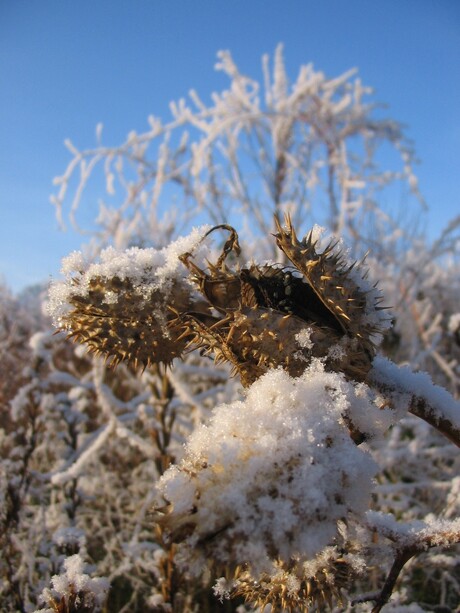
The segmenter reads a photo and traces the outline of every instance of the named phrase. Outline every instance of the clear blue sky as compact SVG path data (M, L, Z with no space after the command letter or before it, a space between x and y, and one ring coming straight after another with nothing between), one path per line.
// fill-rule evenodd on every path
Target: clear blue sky
M104 144L119 144L131 129L145 130L149 113L168 119L168 101L184 97L194 87L204 99L227 84L225 77L213 69L218 49L230 49L240 69L258 79L261 75L260 60L263 53L272 53L279 42L284 42L286 65L294 79L301 64L310 62L331 77L357 66L364 83L375 87L377 100L389 104L389 115L405 124L422 163L418 170L422 192L431 208L430 226L434 235L460 210L460 0L77 0L0 0L0 274L13 291L57 275L61 257L79 246L82 239L72 231L60 232L49 199L53 177L62 173L70 157L62 142L69 136L79 147L93 146L96 123L104 123Z

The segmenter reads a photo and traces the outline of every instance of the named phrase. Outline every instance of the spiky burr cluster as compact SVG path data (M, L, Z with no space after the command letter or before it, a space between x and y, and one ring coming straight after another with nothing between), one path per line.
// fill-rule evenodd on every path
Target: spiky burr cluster
M187 270L178 257L184 250L196 248L204 232L200 229L160 250L132 248L122 252L109 248L101 253L99 261L87 263L80 252L75 252L64 259L62 271L66 279L51 285L49 309L56 327L66 332L69 338L86 345L89 351L102 356L113 366L123 361L144 368L151 364L162 363L168 365L177 357L181 357L187 340L178 338L184 330L170 325L177 317L177 312L207 312L208 304L201 296L197 296L192 286L187 280Z
M331 239L324 248L319 249L320 235L312 231L300 242L289 218L286 219L286 230L277 222L278 232L275 236L277 245L285 254L299 272L303 274L309 285L332 316L344 335L348 340L348 358L356 369L355 374L367 374L377 346L380 341L382 331L390 325L389 319L381 314L386 308L381 306L383 299L375 284L371 286L367 281L368 271L363 269L363 265L348 261L339 240Z
M366 274L358 264L348 262L337 241L331 241L321 249L319 231L312 231L300 242L288 217L285 228L277 221L276 243L292 264L289 268L278 265L253 265L236 269L229 268L225 262L230 253L238 255L240 250L236 231L228 226L218 226L183 244L190 249L179 252L176 246L171 278L164 282L165 262L170 256L150 257L139 280L139 264L134 267L137 276L133 278L124 261L123 274L118 274L112 265L109 273L98 266L75 273L67 283L65 298L69 308L55 317L57 326L67 331L70 337L86 344L91 351L110 357L112 365L124 361L143 366L161 362L168 365L186 349L200 348L217 360L229 362L246 387L269 370L280 366L293 376L299 376L314 357L322 359L329 370L343 373L352 380L365 380L375 353L375 346L387 322L381 313L379 292L365 281ZM231 233L216 264L208 263L208 272L194 263L195 252L206 236L215 229L224 229ZM162 282L158 284L158 270L162 270Z
M280 560L275 564L276 570L271 574L263 574L255 580L254 576L246 569L238 568L235 573L232 587L230 592L232 597L242 597L249 603L263 611L267 605L271 605L273 611L280 611L306 613L312 609L322 611L332 609L334 602L342 603L342 590L347 588L357 573L349 559L340 555L336 548L330 547L324 550L316 559L310 562L308 570L301 565L288 568Z
M331 241L321 250L319 231L311 232L300 242L288 217L284 229L277 220L276 243L292 263L291 268L274 265L255 265L235 271L230 270L225 264L225 257L231 251L240 251L234 229L226 227L233 234L227 242L217 266L209 266L209 273L199 269L191 260L191 254L184 254L183 261L193 273L192 278L211 306L219 311L219 317L205 317L185 312L174 324L183 328L183 336L189 337L189 346L199 347L219 360L230 362L246 387L270 369L281 366L294 377L300 375L313 358L321 358L330 370L343 373L352 380L364 380L370 368L381 333L389 322L382 316L381 297L375 286L369 285L366 280L367 273L355 262L349 264L337 241Z

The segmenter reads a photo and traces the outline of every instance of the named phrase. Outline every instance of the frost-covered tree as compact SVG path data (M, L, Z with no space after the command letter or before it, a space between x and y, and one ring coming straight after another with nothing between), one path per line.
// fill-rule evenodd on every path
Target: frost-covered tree
M425 206L416 186L414 152L399 123L386 118L353 71L332 80L308 65L290 85L279 46L271 72L268 58L263 59L263 85L239 72L228 52L220 53L217 67L228 75L231 85L207 104L195 93L171 107L172 119L166 123L152 116L145 134L131 133L120 147L104 147L100 125L95 148L80 151L68 141L72 157L53 200L62 221L70 198L70 221L79 226L79 210L97 188L102 200L90 228L91 241L63 262L64 281L53 285L48 307L57 325L81 345L45 330L31 337L28 369L17 386L1 439L2 494L7 512L2 517L1 597L11 610L78 611L106 607L108 611L254 611L271 604L271 611L371 611L387 610L430 611L439 605L454 611L460 597L458 444L460 440L459 393L458 220L430 246L417 223ZM383 206L403 189L405 205Z

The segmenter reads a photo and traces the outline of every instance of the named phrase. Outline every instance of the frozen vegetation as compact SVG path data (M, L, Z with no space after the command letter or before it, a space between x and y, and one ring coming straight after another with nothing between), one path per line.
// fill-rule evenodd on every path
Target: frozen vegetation
M2 286L0 298L1 417L0 428L0 599L2 611L75 613L85 611L177 613L208 612L456 612L460 601L460 403L460 276L459 271L460 219L454 220L432 245L415 228L423 203L417 185L414 153L399 123L385 118L354 70L332 80L308 64L290 84L279 46L272 64L264 57L262 84L241 73L228 52L220 52L217 67L229 77L229 87L206 103L195 93L172 105L169 123L150 116L148 130L113 148L102 145L102 126L97 127L97 147L80 151L68 140L71 157L53 199L59 219L79 225L79 206L89 182L100 185L102 201L91 240L63 261L62 276L46 291L14 297ZM406 192L405 222L396 207L387 206L395 185ZM400 160L392 169L379 166L379 149L391 146Z

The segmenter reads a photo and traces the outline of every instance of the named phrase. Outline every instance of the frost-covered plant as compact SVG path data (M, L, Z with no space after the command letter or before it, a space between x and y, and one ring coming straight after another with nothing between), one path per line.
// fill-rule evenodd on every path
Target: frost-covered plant
M4 285L0 283L0 362L2 366L2 376L0 380L0 406L4 409L1 414L0 423L1 427L8 429L8 415L7 406L16 393L24 379L22 370L30 363L31 355L28 345L28 340L32 333L36 331L37 326L33 316L33 311L24 307L19 299L14 297Z
M41 613L78 613L88 611L101 611L106 600L109 583L105 578L92 578L84 572L84 562L79 553L64 559L64 571L59 575L53 576L51 580L52 588L45 588L39 598L45 605L38 609Z
M64 174L55 181L60 191L52 198L60 216L77 170L81 178L71 206L71 220L77 224L78 208L85 189L99 165L104 165L107 200L101 204L98 220L98 244L114 243L120 248L153 240L167 244L167 239L157 235L158 214L164 214L170 228L182 228L201 211L215 224L238 219L240 228L263 239L273 226L273 215L290 214L296 227L320 222L342 237L365 243L364 249L384 238L389 243L409 234L399 227L397 210L384 210L378 199L379 192L395 182L402 182L418 197L414 152L399 123L381 116L381 106L367 100L373 89L363 85L354 69L332 80L309 64L301 67L297 78L291 85L284 64L282 45L276 49L272 75L268 56L263 57L263 85L239 71L228 51L219 53L216 68L229 78L230 86L222 92L214 94L208 106L195 91L190 91L190 99L171 104L172 121L165 123L153 115L149 119L150 129L141 135L131 131L125 143L115 149L101 145L102 125L97 126L98 147L79 151L71 141L66 142L73 158ZM392 169L380 167L379 150L389 145L399 161ZM269 254L274 251L266 244ZM412 203L417 214L420 209Z
M353 576L363 571L366 539L380 524L367 518L377 464L358 445L380 435L409 411L425 419L460 446L460 407L446 391L436 388L426 376L413 375L374 355L389 320L377 289L367 282L362 266L349 261L338 240L325 241L318 228L299 241L289 217L284 228L277 222L276 244L292 263L290 267L272 264L229 267L227 260L241 251L235 229L222 226L230 234L215 264L208 260L208 272L196 264L196 252L212 231L204 228L162 250L131 249L121 255L109 249L98 263L72 270L66 263L67 279L51 288L51 308L57 326L87 343L94 352L145 364L169 363L188 347L199 347L219 361L229 362L248 391L243 401L216 407L209 422L195 430L187 443L182 461L167 470L157 485L167 505L158 511L156 520L168 542L180 544L176 556L178 566L193 576L201 576L208 563L232 579L229 585L217 584L216 592L241 595L254 604L300 610L341 598L340 589L349 587ZM389 576L379 595L371 596L377 612L387 602L403 564L428 546L456 544L460 538L458 522L445 520L432 526L433 539L396 540L398 548L393 568L399 563L398 573ZM330 570L318 569L319 577L310 572L316 558L325 559L325 550L339 552L330 558ZM125 330L125 322L136 321L132 337ZM169 343L178 347L171 357L167 349ZM149 318L143 317L147 303Z
M193 90L188 99L171 104L172 119L165 122L151 115L148 130L140 134L130 132L125 142L114 148L102 145L102 125L97 126L97 147L82 150L67 140L72 158L64 174L56 179L58 190L52 200L62 221L71 192L70 220L79 228L79 209L89 184L97 182L101 168L105 195L91 230L92 241L84 248L91 259L98 255L102 247L112 244L120 250L132 245L162 247L203 218L213 223L232 223L245 239L247 257L274 258L273 244L263 238L274 229L274 212L280 218L289 212L295 227L304 231L318 222L343 238L358 260L370 250L369 265L373 279L379 279L396 321L392 332L386 340L386 348L397 362L406 361L430 372L436 381L458 395L460 347L449 322L460 300L458 268L460 218L453 219L431 246L423 235L425 205L414 172L417 156L400 123L384 116L384 107L371 100L372 91L352 70L336 78L329 78L311 64L302 66L294 82L288 78L281 45L276 49L272 72L268 55L263 58L263 83L242 73L227 51L220 53L216 68L229 78L229 86L207 103ZM393 159L382 166L382 151Z
M87 355L83 347L70 344L60 335L47 331L33 335L28 350L31 366L24 371L23 380L8 412L8 428L2 431L0 440L2 512L0 518L1 559L0 564L0 600L5 610L30 611L37 607L42 590L50 584L52 576L60 573L64 557L80 553L91 563L97 576L105 576L110 582L107 608L118 611L142 609L149 598L157 601L163 576L172 580L171 563L147 517L154 497L150 486L174 459L193 424L210 404L232 398L232 386L222 387L229 374L220 368L209 373L193 359L181 370L166 375L164 369L152 367L141 379L134 370L121 364L115 372ZM180 591L187 592L187 582L180 580L181 590L175 590L176 602ZM165 580L163 601L168 601L168 586ZM212 388L203 392L204 383Z
M455 610L460 596L458 549L446 547L456 539L455 518L460 515L458 447L457 405L429 379L459 395L458 220L454 220L431 246L423 236L423 207L414 173L415 154L400 124L387 118L353 71L333 79L307 65L290 84L280 46L276 51L272 75L267 56L263 61L263 84L241 73L228 52L220 53L217 67L229 78L229 86L206 102L192 91L189 100L171 105L172 120L149 117L149 129L112 148L102 144L102 125L97 128L97 147L80 150L67 141L72 157L53 198L61 220L71 197L70 218L78 226L88 187L103 198L82 255L72 254L63 265L67 282L53 291L53 310L60 325L84 346L71 344L32 314L33 300L1 293L0 313L8 313L0 332L2 364L0 390L5 390L0 439L2 513L1 518L0 601L6 610L32 611L40 605L39 596L62 571L65 558L78 554L91 565L88 574L110 580L106 610L117 612L252 611L272 602L274 609L333 608L361 613L379 607L394 592L385 610L429 611L438 605ZM330 387L316 389L328 419L307 435L298 465L280 443L276 456L288 459L278 473L299 482L298 467L306 465L308 449L325 461L338 450L362 459L367 470L361 500L365 499L374 460L376 467L368 514L347 495L355 484L338 483L339 470L333 470L327 496L343 487L338 504L345 517L324 516L333 541L312 557L290 556L295 547L285 531L287 543L274 545L265 527L286 528L264 514L255 549L273 556L262 568L229 523L248 525L261 497L271 506L277 491L283 513L289 505L289 490L280 479L268 494L258 478L253 494L242 471L233 486L206 459L225 457L219 441L228 425L246 435L256 415L267 441L272 428L262 407L248 407L254 389L272 389L275 379L292 393L292 400L269 397L268 409L284 406L291 422L305 428L310 422L294 401L298 388L309 389L308 373ZM287 211L298 233L319 224L341 236L351 251L333 268L347 278L349 264L367 252L368 281L351 271L351 276L369 296L355 298L353 282L344 294L316 268L296 270L306 259L299 251L292 267L289 230L275 225ZM203 506L185 508L193 492L212 502L211 486L242 503L224 511L229 522L218 536L205 531ZM302 497L295 489L290 517L319 527L319 518L301 500L319 500L311 488ZM159 489L186 482L181 514L166 500L158 501ZM229 451L247 453L249 467L259 463L247 438L229 436ZM312 447L312 442L331 425L335 446ZM268 481L278 475L270 455L262 468ZM356 301L350 324L336 308ZM391 311L378 311L377 279ZM208 441L203 422L214 435L207 450L196 450L197 441ZM223 574L218 542L226 544L229 559ZM343 246L331 244L329 256L318 261L332 263ZM192 572L203 559L216 561L197 577ZM394 151L393 164L382 166L380 152ZM320 240L308 257L325 253L328 243ZM239 544L252 562L237 566ZM283 252L269 233L282 233ZM213 249L210 242L226 231L224 241ZM39 320L42 332L27 343ZM329 307L308 285L331 299ZM404 196L404 215L393 196ZM211 224L190 235L192 225ZM339 416L332 397L346 410ZM320 478L316 461L311 479ZM308 404L314 416L322 412ZM284 427L278 418L273 428Z

